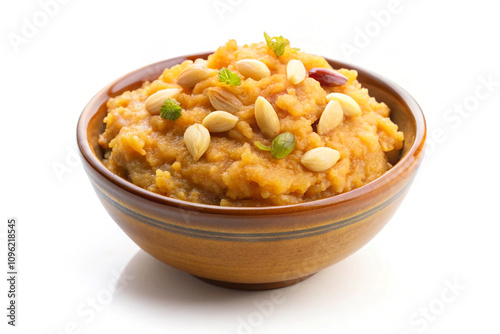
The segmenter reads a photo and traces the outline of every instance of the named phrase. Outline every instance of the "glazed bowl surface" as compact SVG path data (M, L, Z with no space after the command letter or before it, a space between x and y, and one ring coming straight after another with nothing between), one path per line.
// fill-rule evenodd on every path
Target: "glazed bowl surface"
M391 110L391 118L405 134L404 145L399 160L394 167L372 182L346 193L323 199L294 205L271 207L222 207L181 201L147 191L112 173L102 164L103 152L98 143L99 136L103 131L107 100L125 91L139 88L143 82L156 80L164 69L188 59L206 58L210 52L173 58L149 65L125 75L102 89L84 108L77 126L77 140L85 170L100 201L110 215L125 233L142 249L161 261L212 283L232 288L249 289L269 289L292 285L345 258L361 248L377 234L389 220L398 208L410 187L422 160L426 131L425 119L416 101L404 90L392 82L361 68L340 62L327 59L333 68L347 68L358 70L358 81L379 101L385 102Z

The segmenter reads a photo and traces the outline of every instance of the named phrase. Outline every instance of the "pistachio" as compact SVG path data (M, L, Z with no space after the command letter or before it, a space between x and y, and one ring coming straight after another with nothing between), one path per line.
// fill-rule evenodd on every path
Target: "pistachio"
M280 124L279 119L276 112L271 104L263 97L259 96L255 103L255 117L258 125L263 134L269 137L273 138L279 134L280 128Z
M292 59L288 62L286 71L288 80L294 85L298 84L304 80L306 76L306 69L302 62L296 59Z
M212 73L210 70L200 65L192 65L180 73L177 79L177 84L183 87L188 88L193 88L197 83L206 79L210 77Z
M177 88L169 88L158 91L150 96L148 98L145 103L145 107L148 112L153 115L160 114L160 109L166 99L171 98L177 98L181 90Z
M279 159L283 158L288 155L294 150L295 146L295 137L292 133L288 132L284 132L279 135L275 138L273 140L271 144L271 153L274 158Z
M343 112L345 116L357 116L361 115L362 111L358 103L348 95L340 93L331 93L326 96L327 101L335 101L339 102L342 108Z
M333 100L328 103L323 112L319 120L317 127L317 133L322 136L327 134L341 123L343 119L343 110L339 102Z
M203 126L207 128L211 132L224 132L229 130L233 128L236 124L239 118L227 112L223 111L214 111L205 117L202 123Z
M212 87L207 90L207 94L212 105L216 110L226 111L231 113L235 113L241 109L243 105L241 101L233 94L220 87Z
M340 158L340 153L337 151L328 147L320 147L309 150L301 157L301 163L307 168L312 171L317 172L321 172L325 171L334 165Z
M193 157L195 161L196 161L205 153L209 146L210 142L210 134L207 128L200 124L194 124L187 128L184 134L184 142L188 150Z
M259 80L270 76L270 71L268 67L262 61L255 59L244 59L236 62L235 64L236 68L243 76L251 78L255 80Z
M337 86L344 85L348 80L346 77L334 70L325 68L312 68L309 72L309 77L310 77L316 80L323 86Z

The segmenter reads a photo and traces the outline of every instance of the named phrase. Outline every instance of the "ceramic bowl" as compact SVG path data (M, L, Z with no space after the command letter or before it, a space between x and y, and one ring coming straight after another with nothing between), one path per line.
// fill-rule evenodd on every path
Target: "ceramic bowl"
M97 141L104 128L103 119L106 113L106 102L109 98L139 87L145 80L156 80L163 70L187 59L206 58L209 53L178 57L155 63L132 72L118 79L100 91L83 110L77 126L77 139L84 167L99 199L110 215L125 233L143 250L167 264L215 284L233 288L248 289L268 289L286 286L296 283L327 267L332 265L360 249L381 230L398 208L410 187L423 157L423 149L426 133L426 125L421 109L413 98L396 84L358 67L332 60L327 60L335 68L348 68L358 70L358 79L378 101L384 101L392 111L391 118L405 134L405 142L398 162L385 174L368 184L349 192L332 197L300 204L275 207L223 207L199 204L177 200L147 191L112 173L101 162L103 153Z

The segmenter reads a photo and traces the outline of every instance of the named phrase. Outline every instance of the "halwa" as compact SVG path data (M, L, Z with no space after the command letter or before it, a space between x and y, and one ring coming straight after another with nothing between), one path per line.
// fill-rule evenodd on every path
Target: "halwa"
M206 59L188 60L165 70L156 81L144 83L138 90L126 92L107 101L108 113L104 120L106 128L99 138L99 143L105 151L104 163L110 171L147 190L173 198L199 203L227 206L272 206L294 204L333 196L362 186L377 178L392 167L386 155L401 149L404 137L389 117L390 111L387 105L376 101L357 80L357 72L349 69L334 70L323 57L311 55L291 47L288 41L282 37L272 39L266 35L266 42L240 46L232 39Z

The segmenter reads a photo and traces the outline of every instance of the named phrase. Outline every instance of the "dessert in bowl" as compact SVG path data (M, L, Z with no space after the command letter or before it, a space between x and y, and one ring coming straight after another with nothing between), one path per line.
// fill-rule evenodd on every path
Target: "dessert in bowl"
M127 235L143 249L163 262L214 283L231 287L250 289L274 288L293 284L342 259L362 247L382 228L396 210L409 188L421 161L425 135L425 121L419 106L409 94L393 83L360 68L298 51L285 44L282 50L274 48L280 40L239 47L233 40L213 53L178 57L147 66L123 76L99 92L84 109L78 124L77 136L86 171L103 205Z

